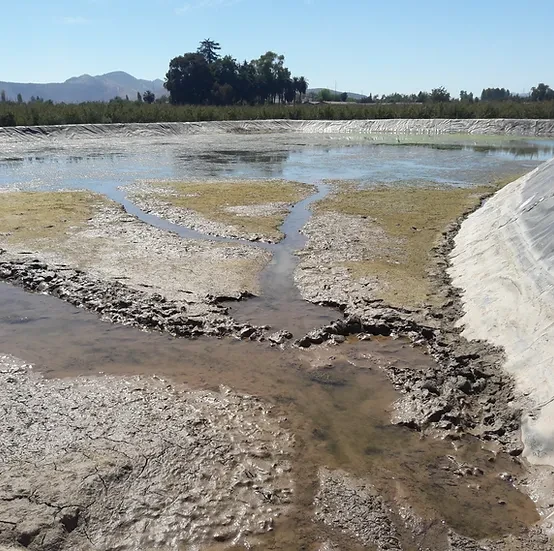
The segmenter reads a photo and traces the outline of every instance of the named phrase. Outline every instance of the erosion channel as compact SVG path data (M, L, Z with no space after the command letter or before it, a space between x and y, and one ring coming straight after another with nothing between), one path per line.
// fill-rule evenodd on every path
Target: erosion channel
M554 154L554 143L548 139L486 136L437 136L275 132L253 134L242 132L186 135L57 137L4 139L0 156L0 345L0 465L0 544L30 549L322 549L475 550L552 549L538 521L550 512L537 507L526 484L530 472L521 455L512 383L498 368L501 352L483 343L466 342L454 327L461 312L444 271L457 222L498 187L533 169Z

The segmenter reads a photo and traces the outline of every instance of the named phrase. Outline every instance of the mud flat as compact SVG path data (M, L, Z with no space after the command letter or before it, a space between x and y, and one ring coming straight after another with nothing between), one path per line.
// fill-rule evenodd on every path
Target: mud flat
M257 537L272 530L275 519L285 513L294 493L290 462L293 440L278 417L272 417L267 405L252 397L238 395L224 388L217 392L191 390L154 378L94 377L45 380L13 356L0 355L0 401L3 412L0 427L0 543L19 543L18 547L34 550L141 549L178 549L185 543L191 548L219 543L255 543Z
M232 340L187 342L165 336L233 335L245 339L266 338L265 329L234 322L222 301L259 292L259 275L276 246L182 238L136 219L95 194L4 195L0 277L41 293L49 293L113 321L157 330L139 347L133 336L129 365L164 373L163 351L175 347L174 380L185 372L203 389L222 382L275 404L271 417L264 402L226 391L193 390L158 380L132 378L115 367L109 376L42 380L13 358L2 356L6 411L19 417L3 428L11 476L1 488L11 515L1 538L39 546L50 537L54 550L76 539L74 548L103 549L106 525L117 531L106 536L108 546L176 546L179 533L206 548L242 547L269 533L261 548L340 549L545 551L553 548L536 524L539 519L535 506L518 488L535 497L535 485L526 483L527 471L520 437L519 396L512 377L501 370L504 351L487 342L466 340L456 325L463 307L446 271L454 238L465 216L494 188L442 189L435 186L363 189L337 181L333 194L314 207L314 217L304 229L308 242L294 279L306 300L341 310L334 322L309 332L289 346L286 331L267 338L275 347ZM245 214L259 226L244 228L243 237L278 239L275 220L260 231L260 219L286 215L289 201L223 203L215 187L202 198L195 188L179 195L198 204L172 205L173 190L164 189L162 219L194 211L196 218L181 223L213 223L213 233L231 231L228 221ZM80 136L103 136L159 134L268 132L267 122L253 123L139 126L13 131L8 139ZM187 479L185 460L191 445L224 469L230 461L232 480L209 469L207 483L204 525L195 513L178 519L168 495L182 508L195 507L186 500L203 472L198 469ZM548 120L536 125L506 121L422 121L412 131L425 133L457 131L548 135ZM277 121L270 131L327 132L401 131L413 123L404 121L300 123ZM221 515L237 472L254 460L270 461L270 468L255 462L270 490L239 477L237 487L243 502L253 503L263 517L252 516L244 507L229 506L233 518ZM410 348L409 361L402 361L398 349L383 362L376 361L381 341ZM68 503L54 489L67 486L81 480L79 502ZM274 448L249 449L253 441L233 436L240 426L249 438L273 438ZM99 350L118 357L126 341L106 337ZM20 338L7 338L4 345L26 351L27 334L11 328ZM122 496L149 491L152 483L162 492L147 502ZM207 355L206 365L184 364L194 349ZM158 439L166 430L179 446L167 448ZM152 442L155 455L141 463L137 459ZM112 509L107 514L104 502L88 500L100 491ZM47 450L47 466L38 461L36 449ZM541 502L541 514L550 515L553 506ZM121 507L112 500L113 487L122 501ZM388 374L400 396L393 391L381 369ZM298 445L292 454L292 434L298 435ZM267 501L252 501L252 490ZM291 413L289 431L283 412ZM234 444L246 453L234 456ZM193 483L181 489L181 477ZM30 517L38 519L34 526L25 525ZM66 353L60 346L55 363ZM112 411L105 428L99 424Z
M280 229L292 206L316 191L313 186L292 182L278 181L233 181L226 180L215 182L141 182L125 187L126 195L133 203L146 212L207 235L212 235L273 243L280 241L284 237Z
M306 300L321 302L328 301L355 302L365 298L380 300L391 307L412 309L441 303L428 272L432 265L431 251L439 242L442 232L448 225L479 204L480 200L498 189L498 185L459 188L417 184L412 185L408 182L362 189L346 183L334 183L332 195L314 205L315 214L302 231L308 236L307 247L301 252L302 262L294 276Z
M157 329L165 329L174 334L190 336L204 334L223 335L246 329L228 317L226 308L217 303L224 298L234 300L259 292L258 274L271 257L267 251L241 245L182 239L178 236L141 222L128 214L117 204L88 192L15 192L2 194L0 231L5 245L0 254L1 279L18 282L32 290L49 293L97 312L107 319Z

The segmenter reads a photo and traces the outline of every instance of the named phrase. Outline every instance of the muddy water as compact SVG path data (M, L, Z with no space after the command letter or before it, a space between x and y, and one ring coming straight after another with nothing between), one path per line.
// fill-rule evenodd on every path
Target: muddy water
M226 340L206 340L188 341L101 322L94 316L48 296L31 294L3 283L0 287L0 350L36 364L48 377L103 373L114 374L154 374L181 382L195 388L216 388L222 383L238 391L259 396L267 400L288 417L291 429L298 437L294 470L297 487L297 505L290 517L279 522L263 547L277 549L296 548L299 541L306 544L306 549L327 534L342 543L344 549L355 549L356 545L312 521L311 510L318 465L344 469L355 475L369 478L385 497L409 501L417 514L433 524L441 516L455 529L468 536L483 537L518 531L538 518L531 501L498 476L503 470L518 473L518 468L508 457L500 456L493 463L488 460L495 455L470 442L458 442L458 450L449 442L422 438L417 434L389 423L391 405L396 396L380 367L387 361L417 367L433 361L424 351L397 340L386 339L315 351L281 351L258 344ZM452 471L465 460L485 473L477 477L459 477Z

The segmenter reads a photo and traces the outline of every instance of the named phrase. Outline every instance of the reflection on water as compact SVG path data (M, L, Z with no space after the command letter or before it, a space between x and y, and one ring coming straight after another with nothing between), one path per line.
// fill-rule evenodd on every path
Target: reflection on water
M413 136L377 137L342 135L291 135L190 136L172 139L74 141L61 142L58 146L33 146L31 151L20 144L7 146L0 161L0 186L27 182L50 188L87 188L102 192L114 184L123 185L140 179L273 178L281 178L311 183L327 179L356 179L363 183L409 180L459 184L480 183L532 169L540 162L554 155L554 140L482 138L422 137Z

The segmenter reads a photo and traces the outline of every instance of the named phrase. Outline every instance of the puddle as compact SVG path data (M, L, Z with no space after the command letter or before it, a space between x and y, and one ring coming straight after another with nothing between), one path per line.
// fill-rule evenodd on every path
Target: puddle
M466 535L478 538L517 532L538 519L533 503L498 476L503 470L518 473L517 466L506 456L500 456L493 462L488 461L493 455L471 442L461 443L457 452L450 442L420 438L419 434L389 424L391 404L397 396L379 366L392 360L410 365L427 365L433 361L422 349L412 347L406 342L384 338L328 349L324 348L308 351L271 349L262 344L227 340L184 340L101 322L95 316L48 296L31 294L6 284L0 284L0 350L37 365L45 375L53 377L104 373L117 375L142 374L166 377L194 388L214 389L223 384L243 393L256 395L270 402L288 418L291 430L298 438L294 471L297 488L296 508L289 517L278 522L274 533L270 534L263 548L278 549L294 542L314 543L328 530L312 521L311 510L318 466L343 469L354 475L370 479L379 491L389 499L407 499L418 515L435 520L440 513L453 528ZM479 476L461 477L453 472L464 460L483 471ZM351 543L344 543L346 549L354 549Z

